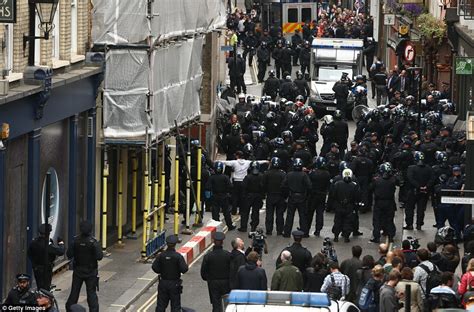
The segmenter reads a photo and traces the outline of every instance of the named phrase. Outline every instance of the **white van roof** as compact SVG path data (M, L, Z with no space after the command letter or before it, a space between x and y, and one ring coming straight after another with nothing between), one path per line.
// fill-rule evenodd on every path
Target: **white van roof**
M335 49L362 49L364 44L362 39L351 39L339 38L341 39L335 38L315 38L312 42L312 48L315 49L326 49L330 48Z

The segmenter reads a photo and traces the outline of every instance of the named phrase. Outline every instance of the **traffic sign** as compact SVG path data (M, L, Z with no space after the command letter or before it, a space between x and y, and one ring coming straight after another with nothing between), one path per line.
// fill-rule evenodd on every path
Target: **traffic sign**
M441 199L441 203L444 204L469 204L474 205L474 198L470 197L464 197L446 196L442 196Z
M414 46L410 43L409 43L405 46L404 57L407 62L412 62L414 60L415 54L415 50Z

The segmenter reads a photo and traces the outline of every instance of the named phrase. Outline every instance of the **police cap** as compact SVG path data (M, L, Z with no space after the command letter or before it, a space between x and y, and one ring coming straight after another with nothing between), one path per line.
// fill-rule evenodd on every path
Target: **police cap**
M223 241L225 238L225 234L222 232L215 232L213 238L216 241Z
M338 143L333 143L332 142L331 147L334 147L339 148L339 147Z
M172 234L172 235L167 236L166 241L167 244L172 245L176 245L178 242L178 237L176 235Z
M302 238L304 236L304 232L303 232L299 230L296 230L292 232L292 236L295 238Z
M50 291L43 289L39 289L37 293L39 297L46 297L50 299L51 300L55 299L54 298L54 296Z
M80 229L81 234L87 235L91 233L92 231L92 225L89 221L85 220L81 222L79 227Z
M28 274L20 273L21 274L17 274L16 277L17 281L21 281L25 280L29 281L31 278Z
M51 224L47 224L45 223L40 225L38 230L40 234L46 234L51 232L52 231L52 227Z

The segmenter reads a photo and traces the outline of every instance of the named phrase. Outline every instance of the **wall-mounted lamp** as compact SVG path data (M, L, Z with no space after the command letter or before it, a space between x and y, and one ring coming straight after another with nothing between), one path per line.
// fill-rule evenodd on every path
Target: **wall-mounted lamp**
M59 0L29 0L29 34L23 36L23 45L24 51L26 48L26 43L29 42L29 47L28 66L34 66L35 42L36 39L43 39L48 40L51 30L53 30L55 25L53 23ZM40 22L39 28L44 32L44 36L35 36L36 13L37 11Z

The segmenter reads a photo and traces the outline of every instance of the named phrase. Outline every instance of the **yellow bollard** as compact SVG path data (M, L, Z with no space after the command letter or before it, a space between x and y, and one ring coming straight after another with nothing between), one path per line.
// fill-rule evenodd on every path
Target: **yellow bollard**
M177 149L175 159L175 192L174 197L175 201L174 210L174 234L178 236L179 226L179 153Z
M109 168L107 155L107 151L108 150L104 149L104 163L103 167L102 186L102 250L105 251L107 246L107 183L109 172Z
M149 189L148 184L148 178L149 174L148 169L148 148L146 148L145 151L144 161L143 165L144 171L143 183L144 193L143 219L143 227L142 248L141 254L142 258L146 258L146 254L147 232L148 232L147 225L148 205L149 207L148 200L148 193Z
M201 174L202 168L202 160L201 162L202 154L202 149L201 145L198 146L197 155L197 170L196 185L197 183L196 192L196 205L197 209L195 217L195 225L199 225L202 223L201 216L201 209L202 211L201 202L201 178L202 172Z
M155 238L158 234L158 212L156 212L156 208L157 210L159 206L159 188L158 169L159 159L158 152L159 146L157 146L156 155L155 167L153 185L153 205L155 213L153 215L153 230L154 236Z
M118 148L118 159L119 163L118 170L118 211L118 219L117 217L118 223L118 244L122 244L123 235L122 231L123 223L123 165L121 157L121 150L122 149Z
M131 232L132 237L136 237L136 228L137 200L137 186L138 182L137 179L138 163L137 159L136 150L133 150L132 157L132 215L131 219L132 223L132 234Z
M161 170L160 185L161 183L160 192L160 199L161 205L165 205L165 188L166 190L165 183L166 173L165 171L166 153L165 149L166 147L165 143L162 143L162 155L160 159L161 161ZM164 206L160 211L160 230L162 231L164 230L165 214L165 209L168 208Z

